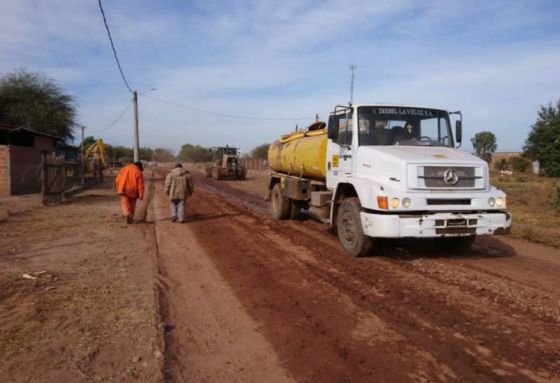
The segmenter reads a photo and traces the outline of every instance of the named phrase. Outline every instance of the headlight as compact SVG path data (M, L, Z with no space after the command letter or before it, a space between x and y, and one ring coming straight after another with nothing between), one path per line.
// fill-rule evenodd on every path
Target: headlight
M411 205L411 200L408 198L404 198L402 201L402 206L405 208L409 208Z
M398 208L400 204L400 202L398 198L392 198L391 201L391 207L394 209Z
M488 203L490 207L494 207L496 202L494 198L492 197L491 196L488 200Z
M504 207L504 202L505 202L503 198L502 197L498 197L496 201L497 208L498 207L500 208Z

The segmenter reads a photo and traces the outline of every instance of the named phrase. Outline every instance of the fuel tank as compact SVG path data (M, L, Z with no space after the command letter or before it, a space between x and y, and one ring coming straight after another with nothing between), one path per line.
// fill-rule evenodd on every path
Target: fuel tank
M281 139L274 142L269 146L268 157L269 165L272 170L282 173L311 179L319 181L324 181L326 177L327 130L324 122L317 122L309 127L303 132L296 132L282 136Z

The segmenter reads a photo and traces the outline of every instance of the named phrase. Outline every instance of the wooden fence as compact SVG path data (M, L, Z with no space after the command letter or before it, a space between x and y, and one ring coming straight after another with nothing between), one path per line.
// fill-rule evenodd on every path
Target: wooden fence
M41 190L42 198L43 205L59 203L64 199L65 183L65 159L62 157L50 156L43 154L42 157L42 186Z
M268 161L266 160L250 158L241 158L240 161L241 166L244 166L247 170L247 174L253 173L254 174L266 174L269 170Z

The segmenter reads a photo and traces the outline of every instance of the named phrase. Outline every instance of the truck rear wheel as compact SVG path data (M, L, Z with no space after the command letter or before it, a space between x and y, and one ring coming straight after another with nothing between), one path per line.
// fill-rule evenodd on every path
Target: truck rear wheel
M301 212L301 204L298 202L300 201L290 200L290 209L289 218L292 220L296 220L300 218Z
M373 243L372 239L364 234L360 216L361 206L358 198L353 197L344 199L338 209L336 220L336 225L338 237L342 247L346 252L355 257L365 255L369 253L373 247Z
M475 234L470 236L456 237L451 237L435 238L434 240L436 248L442 251L453 251L458 253L462 253L468 251L476 238Z
M272 189L271 200L271 204L272 216L277 219L285 219L289 218L291 209L290 199L283 195L280 184L276 183Z

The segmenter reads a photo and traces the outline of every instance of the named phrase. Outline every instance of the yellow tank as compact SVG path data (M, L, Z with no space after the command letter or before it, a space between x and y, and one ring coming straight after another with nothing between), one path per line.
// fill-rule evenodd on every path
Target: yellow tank
M268 155L269 166L272 170L286 174L324 181L326 176L327 131L323 122L312 124L306 132L297 132L282 136L280 140L273 142L269 148Z

